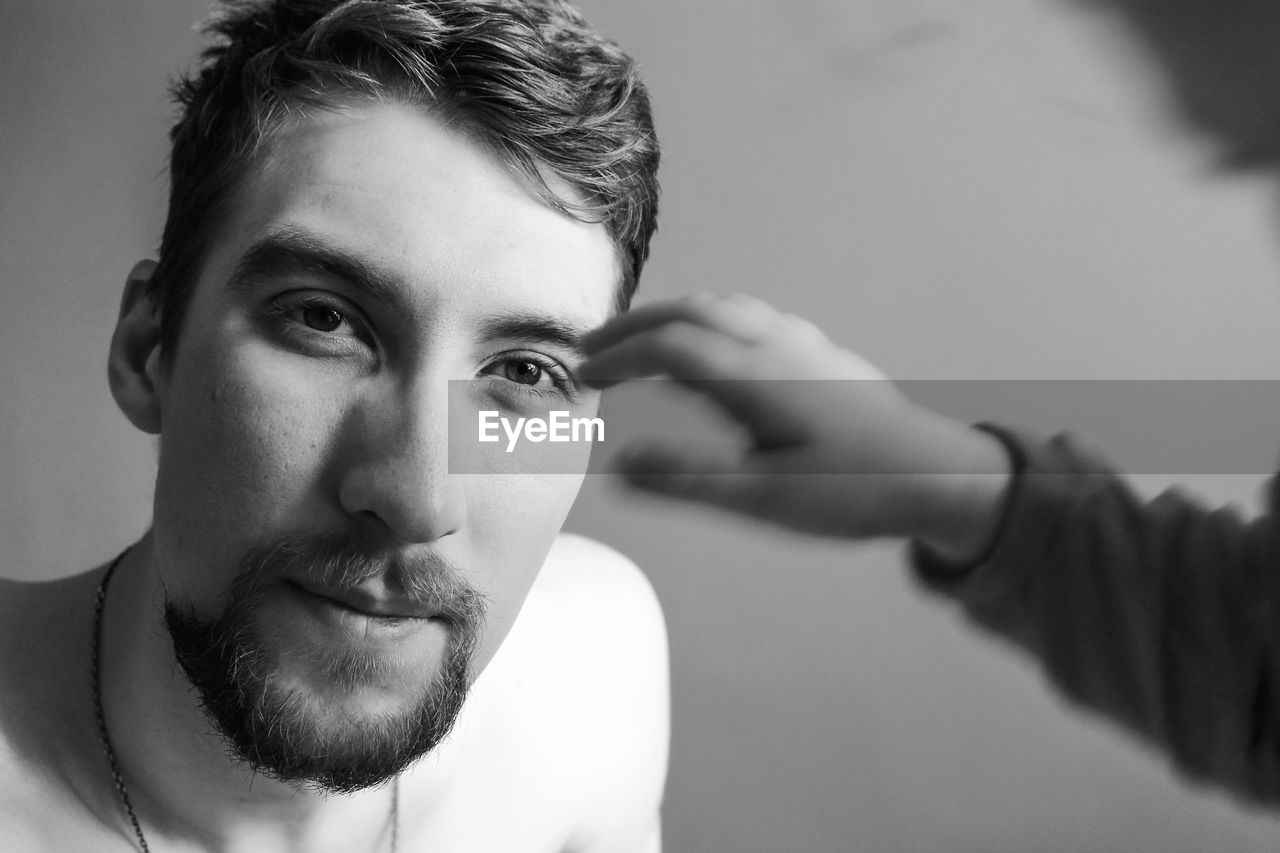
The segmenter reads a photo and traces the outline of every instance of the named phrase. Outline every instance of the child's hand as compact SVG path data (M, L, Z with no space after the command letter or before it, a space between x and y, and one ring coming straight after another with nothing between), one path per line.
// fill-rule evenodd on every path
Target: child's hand
M891 535L924 539L947 556L962 557L977 552L990 532L1009 473L1004 451L992 437L913 405L873 366L831 342L816 326L750 297L702 294L638 308L591 333L584 343L590 358L578 371L584 380L601 388L634 378L666 375L705 394L747 430L754 444L726 469L725 461L677 447L647 447L626 452L621 464L630 481L650 491L703 502L805 531L851 537Z

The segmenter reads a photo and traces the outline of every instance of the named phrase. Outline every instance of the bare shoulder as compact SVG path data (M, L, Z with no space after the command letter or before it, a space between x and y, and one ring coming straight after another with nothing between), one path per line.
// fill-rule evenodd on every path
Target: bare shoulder
M582 536L562 533L552 549L511 635L517 649L537 653L541 661L557 661L558 675L573 682L580 697L598 709L631 716L652 711L653 700L667 701L667 634L660 603L648 579L634 562L613 548Z
M666 630L661 608L650 582L634 562L612 548L582 536L564 534L558 538L502 652L499 677L503 683L524 685L521 700L506 707L548 709L543 732L556 735L543 743L555 745L546 757L567 777L558 781L564 792L573 791L579 806L573 825L571 851L642 851L656 828L666 773L669 736L669 680Z
M599 617L612 621L619 618L649 621L652 629L662 629L660 605L648 579L634 562L612 547L578 534L560 534L549 554L530 601L536 607L539 602L557 607L570 606L583 609L583 618Z
M73 671L57 638L86 639L88 634L79 630L74 617L82 615L68 604L67 582L36 582L0 579L0 823L15 832L14 849L38 849L34 843L24 846L17 842L35 814L41 814L55 791L60 745L67 739L53 728L62 708L66 681L87 670L87 644L79 660L86 662L81 668Z
M95 578L89 573L48 581L0 579L0 685L22 684L30 688L51 671L55 672L66 663L73 652L81 659L87 658Z
M46 759L58 740L45 729L55 724L59 710L82 695L81 688L87 685L92 616L93 576L87 574L49 581L0 580L0 749L7 747L21 751L29 762Z
M638 715L651 715L655 704L667 702L668 658L666 628L661 606L650 581L634 562L611 547L580 535L566 534L559 538L526 605L527 631L539 634L537 642L553 643L570 669L566 673L601 711L607 711L613 727L652 724L652 719L638 719Z
M54 585L0 578L0 742L12 732L22 701L49 670L51 654L49 628L40 617L52 609L46 602L46 590Z

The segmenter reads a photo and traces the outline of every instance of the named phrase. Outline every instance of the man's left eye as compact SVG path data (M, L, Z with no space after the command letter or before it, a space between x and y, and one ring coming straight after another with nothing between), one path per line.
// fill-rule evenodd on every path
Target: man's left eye
M502 377L516 383L525 385L536 386L543 379L544 371L540 365L530 360L511 359L501 362L498 371Z
M305 305L301 310L300 318L305 325L314 330L327 333L336 331L347 322L345 315L328 305Z
M572 394L574 383L567 370L555 362L522 354L511 354L494 359L480 373L501 379L523 387L531 392Z

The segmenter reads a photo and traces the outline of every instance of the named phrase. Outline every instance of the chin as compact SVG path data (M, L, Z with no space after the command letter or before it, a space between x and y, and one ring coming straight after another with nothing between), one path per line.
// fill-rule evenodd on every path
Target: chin
M190 603L166 601L165 620L176 659L210 720L226 741L230 756L256 772L287 782L347 793L384 783L445 739L462 707L471 678L471 664L486 617L484 599L457 570L435 554L412 560L374 550L347 536L282 539L250 551L244 557L221 612L204 619Z
M166 607L166 621L178 663L198 695L203 711L226 741L232 758L257 773L288 783L344 794L383 784L438 746L448 735L464 703L471 678L469 665L475 634L434 627L427 630L441 639L423 645L434 653L356 643L319 645L285 631L277 624L265 635L253 628L258 622L251 613L229 614L218 620L203 621L171 604Z

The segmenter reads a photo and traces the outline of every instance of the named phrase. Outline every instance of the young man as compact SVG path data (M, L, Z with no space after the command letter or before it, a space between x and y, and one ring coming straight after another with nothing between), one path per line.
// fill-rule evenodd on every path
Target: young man
M644 90L629 60L558 0L281 0L232 6L215 28L223 39L178 91L185 111L174 130L170 211L158 261L136 264L127 282L109 360L110 387L127 418L160 441L153 524L141 541L104 567L54 584L7 583L0 593L0 815L7 850L657 851L667 744L667 678L663 622L652 592L634 566L599 544L558 535L581 479L570 475L449 474L446 438L450 380L463 380L473 406L518 413L547 398L589 415L597 398L575 379L580 337L627 304L643 265L656 214L657 149Z

